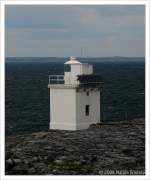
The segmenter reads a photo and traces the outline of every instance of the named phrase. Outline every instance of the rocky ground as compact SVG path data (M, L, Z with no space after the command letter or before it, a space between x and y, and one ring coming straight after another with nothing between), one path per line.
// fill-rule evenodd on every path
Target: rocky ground
M98 125L92 125L89 129L85 130L77 131L69 131L51 130L47 132L40 132L29 134L24 135L10 136L6 137L6 155L5 157L6 161L5 165L6 171L6 175L115 175L144 175L145 171L145 127L143 118L142 119L134 120L129 123L123 123L103 124L99 127Z

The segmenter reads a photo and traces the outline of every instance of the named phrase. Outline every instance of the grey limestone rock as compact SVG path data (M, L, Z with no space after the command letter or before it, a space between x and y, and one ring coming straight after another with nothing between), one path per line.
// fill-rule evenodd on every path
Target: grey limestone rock
M50 130L47 132L40 132L34 133L15 136L10 136L6 137L6 156L5 167L6 175L67 175L110 175L107 173L126 173L128 176L131 171L133 176L134 173L145 174L145 130L144 119L139 121L138 123L138 119L131 122L121 123L122 124L116 123L96 125L92 125L86 130L72 131ZM111 170L110 172L107 170Z

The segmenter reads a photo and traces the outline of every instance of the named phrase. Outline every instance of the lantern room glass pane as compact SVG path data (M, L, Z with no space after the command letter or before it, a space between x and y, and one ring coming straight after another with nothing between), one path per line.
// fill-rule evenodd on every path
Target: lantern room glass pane
M70 64L66 64L65 66L64 64L64 71L67 72L71 72L71 65Z

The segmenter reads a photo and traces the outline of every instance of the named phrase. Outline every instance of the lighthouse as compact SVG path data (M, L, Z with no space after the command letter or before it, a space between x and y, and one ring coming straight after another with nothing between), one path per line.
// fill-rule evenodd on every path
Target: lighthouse
M64 75L49 75L49 82L48 86L50 93L50 122L49 127L50 129L71 130L76 130L87 129L90 124L96 123L100 123L101 119L100 118L100 112L101 90L103 83L101 79L100 75L94 74L93 71L93 65L87 63L83 63L79 62L75 57L71 57L68 61L64 63Z

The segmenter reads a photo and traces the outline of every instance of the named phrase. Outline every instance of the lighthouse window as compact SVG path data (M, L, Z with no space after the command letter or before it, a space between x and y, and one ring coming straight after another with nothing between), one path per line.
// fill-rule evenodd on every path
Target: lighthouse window
M89 96L89 91L88 92L87 90L86 95Z
M89 116L89 113L90 107L91 106L87 105L85 107L85 115L88 116Z
M66 64L64 67L64 71L67 72L71 72L71 65L70 64Z

